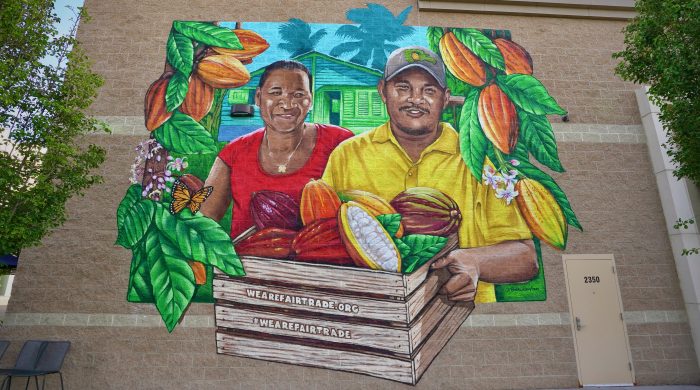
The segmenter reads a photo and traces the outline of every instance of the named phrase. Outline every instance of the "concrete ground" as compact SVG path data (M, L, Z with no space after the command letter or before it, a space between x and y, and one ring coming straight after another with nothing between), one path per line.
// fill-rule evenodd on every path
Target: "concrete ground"
M615 386L589 386L581 388L565 389L557 389L560 390L581 390L579 389L588 390L700 390L700 386L694 385L661 385L659 386L623 386L619 387Z

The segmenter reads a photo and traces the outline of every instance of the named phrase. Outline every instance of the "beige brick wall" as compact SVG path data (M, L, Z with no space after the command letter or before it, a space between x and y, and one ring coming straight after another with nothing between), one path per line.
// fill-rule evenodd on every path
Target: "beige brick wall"
M358 375L216 355L212 304L192 304L184 323L168 335L153 305L126 303L130 252L113 244L116 238L116 208L127 187L134 145L148 136L140 124L146 87L159 75L165 56L165 42L172 19L209 20L283 21L296 16L311 22L345 22L344 11L365 4L359 1L255 1L244 5L226 2L85 1L93 21L80 27L79 36L106 83L91 111L118 126L116 135L90 138L108 148L107 162L100 168L106 183L93 187L84 197L72 199L68 204L69 220L38 246L23 251L2 336L13 340L12 348L1 363L9 366L23 340L41 338L69 339L74 343L65 366L68 388L256 388L260 387L300 389L353 388L411 388L396 383ZM535 61L535 74L570 113L571 123L553 123L566 173L554 176L568 195L585 231L570 231L568 253L614 253L638 384L700 383L700 372L691 341L664 221L631 85L614 77L611 53L622 48L622 22L549 18L417 12L414 1L384 2L395 12L414 4L409 24L511 29L514 39L529 50ZM441 353L416 388L445 388L506 389L576 387L577 374L560 251L543 249L548 296L546 302L482 304Z

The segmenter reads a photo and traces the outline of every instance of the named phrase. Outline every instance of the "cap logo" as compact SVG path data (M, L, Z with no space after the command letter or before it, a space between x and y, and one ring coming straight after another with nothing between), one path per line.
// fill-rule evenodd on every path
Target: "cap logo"
M408 63L412 63L420 61L424 61L428 62L432 64L436 64L436 59L432 57L428 54L422 50L418 49L411 49L404 52L405 59Z

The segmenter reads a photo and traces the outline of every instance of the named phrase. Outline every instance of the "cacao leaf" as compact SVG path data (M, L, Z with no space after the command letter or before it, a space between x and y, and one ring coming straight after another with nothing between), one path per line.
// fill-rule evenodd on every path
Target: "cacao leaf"
M471 172L478 182L481 182L484 161L486 154L488 141L483 132L478 117L478 112L479 90L473 88L467 96L463 105L458 125L459 133L460 147L462 158L469 168Z
M520 161L520 165L515 168L527 177L538 181L546 188L550 191L561 208L568 224L582 231L583 230L564 192L554 180L553 178L538 168L527 161Z
M509 75L498 75L496 79L497 84L513 102L516 106L529 113L537 115L545 115L550 114L565 115L567 112L557 104L557 102L551 97L542 83L533 76L524 74L513 74Z
M230 237L218 223L211 219L200 214L193 214L187 208L175 216L170 213L165 205L157 204L155 220L156 226L160 233L172 241L186 258L216 267L230 276L244 276L245 272L238 256L235 252Z
M180 112L176 111L170 119L162 126L157 129L153 132L155 138L161 144L171 153L187 154L210 153L217 151L217 142L206 129L189 116Z
M554 171L561 172L565 171L560 161L558 154L557 145L551 125L546 116L542 115L535 115L519 110L518 114L521 126L520 131L520 135L530 153L540 162Z
M439 27L431 26L427 28L427 39L429 44L429 48L436 53L440 53L439 48L439 42L444 34L443 28Z
M461 29L453 29L452 31L457 39L482 60L493 67L500 70L505 71L505 61L498 47L485 35L479 30L471 28L463 28Z
M400 241L410 249L407 255L402 257L402 273L410 273L424 264L439 252L447 242L447 238L438 236L414 234L397 239L396 241Z
M411 248L400 239L398 239L394 238L393 240L397 248L402 259L402 265L403 263L403 258L409 256L411 251ZM402 267L403 269L403 264Z
M125 195L119 205L117 209L117 227L120 232L124 223L124 220L128 211L136 202L142 198L142 189L141 185L137 184L132 184L127 190Z
M152 230L146 240L146 251L150 270L149 274L153 290L156 306L169 332L171 332L179 321L194 295L195 287L194 274L185 257L171 241L158 231Z
M166 58L168 63L171 65L186 77L189 77L192 70L194 59L194 50L192 40L176 31L172 30L168 38L166 46L167 54Z
M235 33L229 29L225 28L219 27L211 23L187 21L173 21L173 28L183 35L206 45L238 50L242 50L243 46Z
M154 302L153 293L153 289L150 280L150 270L144 241L139 243L139 244L132 248L132 259L129 284L129 292L127 296L127 301L145 303L150 302Z
M184 75L180 72L176 72L169 81L166 90L166 109L169 113L174 110L182 104L186 96L189 84L189 75Z
M151 225L155 210L155 205L153 201L147 199L145 200L140 200L131 207L126 213L123 223L122 229L119 231L116 243L128 249L134 247L144 236Z
M401 218L401 214L383 214L375 216L376 218L393 239L396 235L396 234L400 227Z

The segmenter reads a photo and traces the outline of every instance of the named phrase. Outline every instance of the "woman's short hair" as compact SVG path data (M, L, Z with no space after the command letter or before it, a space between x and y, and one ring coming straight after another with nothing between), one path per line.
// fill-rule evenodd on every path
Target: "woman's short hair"
M259 80L258 88L261 88L264 84L269 75L272 71L281 69L286 70L301 70L307 75L310 89L312 84L312 78L311 74L309 70L305 65L300 62L293 60L281 60L272 63L266 67Z

